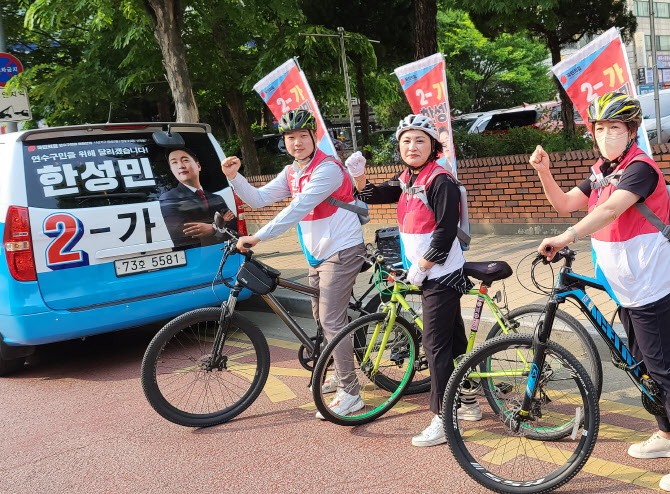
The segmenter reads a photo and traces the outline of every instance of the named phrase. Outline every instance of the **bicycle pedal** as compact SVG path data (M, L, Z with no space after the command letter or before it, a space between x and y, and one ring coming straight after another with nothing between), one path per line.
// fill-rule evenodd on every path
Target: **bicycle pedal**
M410 354L409 349L394 349L391 353L390 358L389 356L390 361L396 363L400 362L401 364L403 360L409 358Z
M511 392L513 388L511 384L507 383L500 383L495 385L495 388L498 393L503 394L507 394Z

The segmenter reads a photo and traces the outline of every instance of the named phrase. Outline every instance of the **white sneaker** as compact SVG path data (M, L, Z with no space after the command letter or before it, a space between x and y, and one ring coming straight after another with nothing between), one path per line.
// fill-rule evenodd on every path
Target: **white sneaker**
M338 387L339 382L336 375L332 374L327 377L322 386L322 391L324 394L336 392Z
M430 425L425 429L423 430L421 434L417 435L412 438L412 445L419 447L427 447L442 444L446 442L446 438L441 417L439 415L435 415L432 420Z
M659 483L659 487L663 490L666 491L670 491L670 474L662 477Z
M342 390L338 390L335 396L329 405L329 407L335 415L345 416L363 408L365 405L359 394L355 395L351 395ZM321 420L325 420L324 416L319 412L317 412L315 417Z
M635 458L646 459L666 457L670 457L670 440L661 437L659 433L655 432L650 438L641 443L631 445L628 450L628 454ZM670 477L667 481L670 486Z
M457 416L458 420L471 421L478 421L482 419L482 413L479 404L475 402L474 404L461 404L457 411Z

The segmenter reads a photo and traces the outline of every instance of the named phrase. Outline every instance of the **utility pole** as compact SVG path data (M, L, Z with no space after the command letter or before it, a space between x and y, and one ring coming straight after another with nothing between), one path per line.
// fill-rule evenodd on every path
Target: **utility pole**
M344 42L345 38L352 38L344 34L344 27L337 27L338 34L313 34L299 33L303 36L326 37L335 37L339 38L340 50L341 54L345 85L348 109L353 148L353 152L357 151L356 133L351 95L348 71L346 52ZM367 40L372 43L379 43L379 41L373 40Z
M651 42L652 58L653 84L655 105L656 123L656 129L657 143L661 145L661 139L662 131L661 127L660 104L658 72L657 49L655 31L655 21L654 4L653 0L649 0L649 12L650 26Z

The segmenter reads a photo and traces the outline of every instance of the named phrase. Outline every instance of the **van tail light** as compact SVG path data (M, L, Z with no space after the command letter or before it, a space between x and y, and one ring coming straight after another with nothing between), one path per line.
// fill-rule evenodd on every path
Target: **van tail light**
M239 198L237 194L234 193L237 214L238 226L238 232L242 235L246 236L248 233L243 205L243 201Z
M7 214L3 238L3 243L7 262L10 273L15 280L19 281L37 281L30 229L28 209L24 207L9 206Z

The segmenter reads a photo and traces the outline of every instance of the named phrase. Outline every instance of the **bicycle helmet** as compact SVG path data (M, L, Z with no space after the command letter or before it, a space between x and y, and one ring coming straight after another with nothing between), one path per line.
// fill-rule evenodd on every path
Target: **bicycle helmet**
M418 115L410 114L400 121L396 131L396 139L400 140L401 134L408 130L421 130L437 141L439 141L439 136L436 127L431 119L421 114Z
M605 120L618 120L624 122L641 121L641 108L638 100L623 93L615 92L609 92L602 96L593 99L588 108L588 119L590 123Z
M283 114L280 119L278 125L278 131L282 134L288 131L299 130L311 130L316 131L317 127L317 123L316 119L311 112L301 109L289 111Z

